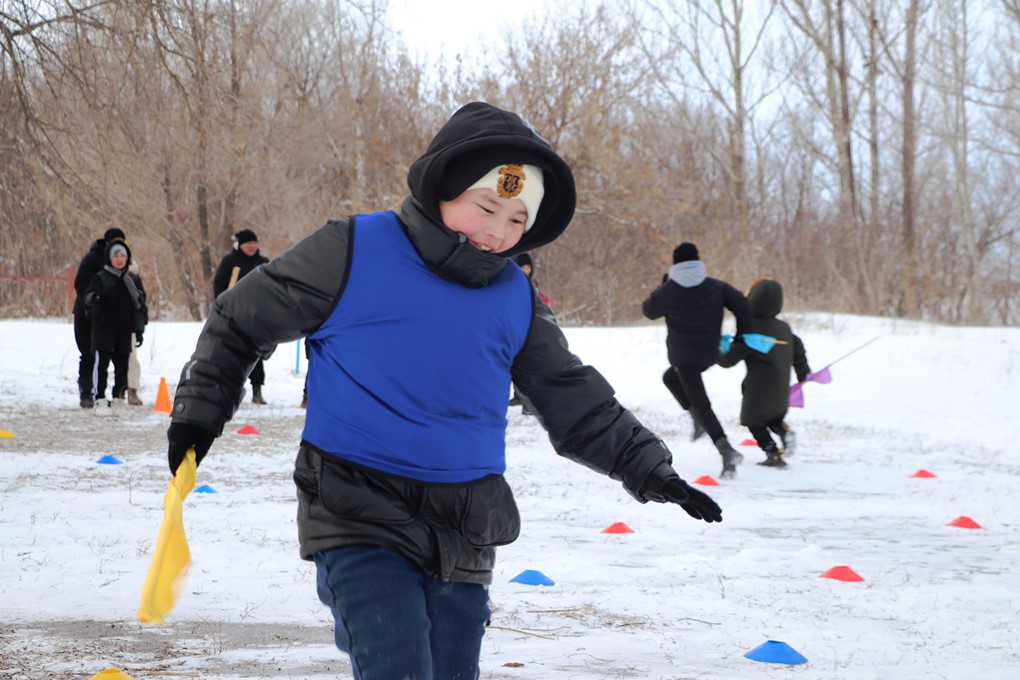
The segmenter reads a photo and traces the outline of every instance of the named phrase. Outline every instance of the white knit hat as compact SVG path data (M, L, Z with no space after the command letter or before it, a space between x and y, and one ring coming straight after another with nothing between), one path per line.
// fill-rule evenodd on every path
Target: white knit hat
M539 167L527 164L502 164L495 167L464 191L475 189L486 188L494 190L499 197L507 199L519 199L524 203L528 213L525 227L525 231L531 228L535 222L544 193L543 173Z

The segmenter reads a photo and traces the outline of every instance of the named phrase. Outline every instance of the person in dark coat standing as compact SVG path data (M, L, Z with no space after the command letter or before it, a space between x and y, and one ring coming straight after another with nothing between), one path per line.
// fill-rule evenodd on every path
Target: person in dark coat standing
M723 518L716 502L678 477L667 446L617 401L607 380L572 353L552 314L510 256L553 242L568 227L577 200L570 166L517 114L477 101L457 110L407 172L410 191L400 208L333 220L243 280L215 303L177 387L168 440L168 464L175 473L184 460L200 462L240 404L246 370L283 343L307 336L311 352L306 420L293 476L298 498L297 525L301 556L316 563L317 596L333 612L335 645L349 655L355 679L400 678L477 679L497 548L517 539L522 521L506 477L506 402L512 383L529 399L557 454L617 480L640 502L676 503L693 518L715 523Z
M125 239L125 234L120 228L110 228L104 234L103 238L95 240L81 260L74 279L74 287L76 296L73 308L73 325L76 344L79 351L78 384L81 408L93 408L95 397L93 375L95 356L92 346L92 326L84 300L85 292L96 273L103 269L105 262L105 247L114 238Z
M260 253L257 234L249 229L242 229L234 235L234 249L222 258L215 273L213 284L214 297L218 298L257 267L270 261ZM261 391L265 380L264 362L259 359L248 377L252 388L252 402L261 405L267 404Z
M777 281L765 278L752 285L748 296L753 312L752 332L776 338L776 342L768 353L762 353L740 343L732 345L729 351L720 355L718 363L724 367L732 367L743 361L746 366L746 376L742 384L743 396L740 423L748 428L758 445L766 453L766 458L760 465L781 468L786 466L784 451L792 452L794 433L784 422L789 406L789 381L791 368L796 372L797 380L802 382L811 373L802 341L785 322L777 318L783 308L783 289ZM776 433L780 438L782 448L778 447L769 431Z
M720 423L713 410L702 379L702 373L715 364L718 358L724 310L729 309L736 319L738 337L750 331L752 320L751 307L742 293L728 283L708 277L695 244L683 242L673 251L673 264L667 275L667 280L643 302L643 314L651 320L665 317L667 326L667 347L670 364L677 377L673 392L680 404L710 436L723 461L722 478L734 478L737 466L744 458L730 444Z
M105 396L108 368L112 359L115 374L112 399L120 399L126 395L129 357L132 349L132 332L135 345L140 347L143 341L143 335L148 319L145 291L140 277L127 269L130 263L130 249L124 240L115 237L105 246L105 264L88 285L84 297L91 322L91 349L95 353L96 399L98 408Z

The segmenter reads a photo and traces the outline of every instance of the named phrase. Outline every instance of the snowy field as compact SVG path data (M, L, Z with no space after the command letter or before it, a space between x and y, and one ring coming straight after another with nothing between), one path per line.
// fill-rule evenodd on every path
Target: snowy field
M833 383L805 386L806 408L792 410L788 420L799 436L798 450L785 471L759 467L760 452L748 446L736 479L704 487L723 507L724 522L712 525L694 521L676 506L637 505L618 484L556 456L535 419L508 412L508 476L524 518L522 537L500 551L491 594L496 612L483 644L481 678L505 680L649 679L1012 680L1020 675L1020 329L955 328L859 317L807 314L786 317L805 342L813 371L874 338L878 340L832 367ZM165 432L169 416L151 411L161 375L173 388L201 327L195 323L153 323L141 351L144 407L121 407L108 419L77 408L74 333L66 321L0 321L0 678L88 678L106 668L119 668L135 679L351 678L349 663L332 645L332 620L315 595L313 566L298 559L291 468L303 421L300 403L305 358L295 345L283 346L267 364L266 406L244 405L199 469L197 482L218 492L188 496L183 511L194 561L181 599L163 627L142 626L135 621L139 595L160 523L167 473ZM692 482L705 474L718 480L719 458L709 441L689 442L690 421L658 380L667 363L662 325L566 331L574 351L609 377L623 402L668 442L680 474ZM743 367L706 372L709 393L734 445L749 436L737 423ZM769 640L782 641L808 659L798 666L756 662L743 655ZM551 587L511 583L524 570L537 570L556 582ZM847 566L864 579L853 583L820 576L835 566ZM981 525L975 530L949 525L962 515ZM619 521L634 533L602 533ZM242 425L254 425L261 435L237 434ZM115 456L122 465L97 464L102 456ZM936 477L913 477L922 468Z

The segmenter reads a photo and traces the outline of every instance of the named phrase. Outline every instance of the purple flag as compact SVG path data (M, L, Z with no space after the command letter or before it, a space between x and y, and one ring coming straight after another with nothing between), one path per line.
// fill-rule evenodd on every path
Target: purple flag
M795 408L804 408L804 397L801 383L796 383L790 386L789 406Z
M817 372L808 374L806 378L807 381L813 381L822 384L827 384L831 382L832 378L829 365Z

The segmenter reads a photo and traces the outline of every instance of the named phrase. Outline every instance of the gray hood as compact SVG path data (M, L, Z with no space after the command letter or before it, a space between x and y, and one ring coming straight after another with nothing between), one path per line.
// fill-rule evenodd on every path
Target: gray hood
M701 260L691 260L672 265L668 273L668 278L682 287L687 288L691 288L701 284L706 279L706 272L704 264Z

